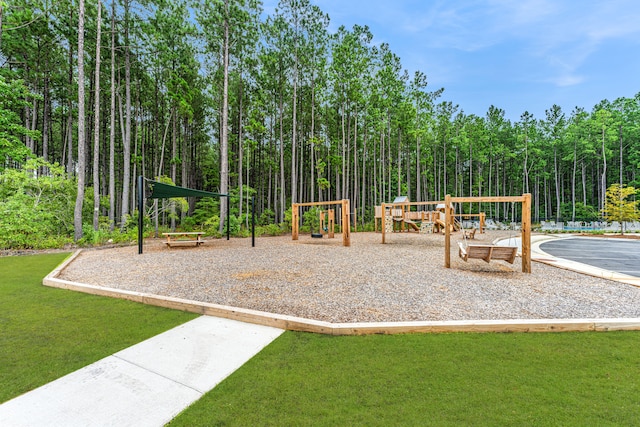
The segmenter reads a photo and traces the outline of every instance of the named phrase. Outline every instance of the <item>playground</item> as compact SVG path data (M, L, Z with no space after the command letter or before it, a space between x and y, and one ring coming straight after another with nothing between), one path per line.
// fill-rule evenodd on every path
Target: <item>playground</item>
M59 278L68 283L80 283L127 293L129 299L150 300L157 296L173 299L172 307L179 308L188 300L225 308L233 312L237 309L290 317L332 323L442 321L480 321L522 319L575 319L640 318L640 289L631 285L597 278L535 262L531 274L521 272L521 257L511 264L501 261L463 260L459 258L457 244L450 247L451 268L445 268L443 261L445 244L443 234L394 233L381 245L379 233L352 233L350 247L344 246L341 239L317 239L302 234L296 242L288 236L258 238L254 249L244 239L212 240L197 248L186 246L168 250L161 239L146 241L144 255L132 256L136 250L131 247L83 251L60 273ZM511 232L493 230L475 236L476 241L489 243L510 236Z

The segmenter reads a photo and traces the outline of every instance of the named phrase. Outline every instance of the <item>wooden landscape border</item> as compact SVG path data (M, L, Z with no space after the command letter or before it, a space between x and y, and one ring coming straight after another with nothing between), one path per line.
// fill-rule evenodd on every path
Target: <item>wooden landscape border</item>
M440 333L463 332L483 333L490 332L571 332L640 330L640 318L531 319L487 320L433 321L380 322L334 323L265 312L144 293L129 291L62 280L57 277L82 251L78 250L43 279L43 285L51 287L128 300L151 305L267 326L288 330L335 335L400 334L413 333Z

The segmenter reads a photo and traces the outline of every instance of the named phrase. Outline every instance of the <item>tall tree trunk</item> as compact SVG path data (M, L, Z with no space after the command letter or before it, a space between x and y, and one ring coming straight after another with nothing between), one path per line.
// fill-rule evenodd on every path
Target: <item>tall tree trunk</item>
M557 140L554 146L554 171L555 183L556 205L556 220L559 221L561 220L561 214L560 207L561 203L560 190L560 182L559 171L557 151L557 146L558 142Z
M238 173L239 199L239 217L242 218L243 210L244 186L243 177L243 162L244 158L243 137L244 134L243 129L243 88L242 71L240 74L238 107L239 111L238 124Z
M84 23L85 7L84 0L79 0L78 33L78 98L78 162L77 185L77 194L74 212L74 239L77 241L83 237L82 222L82 212L84 196L85 174L85 113L84 66Z
M623 141L622 124L619 124L619 184L621 188L623 184L623 169L624 171L623 162Z
M602 149L603 165L601 177L600 190L600 197L599 206L600 210L604 208L605 204L607 184L607 163L605 141L606 133L606 129L603 125L602 130Z
M113 231L115 227L115 202L116 198L115 181L115 116L116 112L115 103L116 90L115 81L115 0L112 0L111 33L111 82L110 93L111 91L110 116L109 155L109 209L108 213L110 230Z
M43 94L43 120L42 143L42 156L45 161L49 161L49 140L50 118L50 102L49 86L50 80L49 71L45 72ZM47 62L46 66L48 67L48 55L47 58Z
M279 139L280 169L279 186L275 186L277 188L279 187L279 206L277 211L279 214L280 221L284 220L285 185L284 155L284 139L283 116L283 109L284 111L282 88L280 88L279 103Z
M172 183L177 184L177 164L176 164L178 156L177 149L177 109L174 102L171 109L172 122L171 120L172 131L171 142L172 142L171 157L171 163L170 172ZM170 216L171 230L175 232L176 222L176 208L175 203L171 203L170 208L171 214Z
M121 218L121 228L124 228L127 216L129 215L129 189L131 161L131 71L129 29L130 23L129 6L130 8L130 0L125 0L124 4L125 18L124 27L125 55L125 132L123 144L123 182Z
M292 136L291 159L291 203L297 203L297 185L298 181L297 172L297 119L297 78L298 80L297 71L298 63L297 52L294 54L295 58L294 62L293 79L293 88L292 111Z
M228 107L229 63L229 0L224 0L224 15L223 60L223 98L221 128L220 165L220 191L223 195L228 193L229 176L228 153ZM219 232L222 233L225 225L227 213L227 204L223 197L220 200L220 213Z
M99 225L100 191L99 164L100 142L99 138L100 134L99 130L100 126L100 71L101 57L100 53L101 47L101 1L98 1L97 8L97 25L96 48L95 84L94 109L94 135L93 158L93 195L94 199L93 222L94 231L98 231Z

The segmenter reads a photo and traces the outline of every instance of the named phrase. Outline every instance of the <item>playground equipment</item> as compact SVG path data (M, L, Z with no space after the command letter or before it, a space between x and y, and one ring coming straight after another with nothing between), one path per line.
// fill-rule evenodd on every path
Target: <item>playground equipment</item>
M331 205L337 205L341 210L341 219L340 223L343 240L343 246L350 246L350 223L349 219L350 213L350 204L348 199L336 201L317 202L301 203L292 203L292 240L298 240L299 235L300 217L300 207L324 206ZM335 209L328 209L327 212L320 211L319 215L320 219L320 233L312 233L312 237L321 238L325 232L329 238L334 238L335 218Z
M458 242L459 248L459 255L464 261L468 261L468 259L481 259L488 263L492 260L502 260L512 264L515 260L517 252L517 247L492 245L477 244L469 245L463 245L462 242Z
M375 206L376 220L376 232L377 229L378 218L381 223L382 243L384 244L386 240L386 233L398 231L407 231L411 230L423 233L430 233L437 232L442 229L438 222L439 220L444 228L444 211L440 211L435 208L444 203L441 201L409 202L405 195L391 203L384 203L380 206ZM412 211L412 207L423 210ZM420 226L416 225L419 221Z
M326 211L319 211L319 227L320 229L318 233L312 233L312 238L322 238L326 233L328 236L328 238L334 238L335 220L335 209L329 209Z
M485 202L490 203L503 202L522 203L522 224L521 231L522 253L522 272L527 273L531 273L531 194L527 193L520 196L494 197L452 197L446 194L445 201L445 268L450 268L451 264L450 255L451 244L450 239L450 229L449 224L452 224L454 219L452 207L452 203L472 203ZM515 259L517 247L492 245L465 245L460 244L459 256L465 261L469 259L481 259L487 262L494 260L503 260L512 263Z

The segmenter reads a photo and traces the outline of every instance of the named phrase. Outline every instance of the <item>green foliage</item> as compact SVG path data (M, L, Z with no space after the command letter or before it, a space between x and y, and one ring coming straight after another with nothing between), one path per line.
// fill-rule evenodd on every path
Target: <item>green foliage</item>
M71 242L71 233L73 229L73 211L76 189L74 183L66 178L63 170L60 166L47 163L40 159L30 159L21 170L5 169L0 175L0 248L9 249L27 248L42 249L61 246Z
M242 367L171 422L171 426L217 425L244 426L252 425L297 426L310 425L425 426L494 425L603 426L636 425L638 413L637 383L640 379L637 368L637 349L640 344L640 333L633 331L625 332L532 334L428 334L349 336L338 337L304 333L286 332Z
M99 217L99 228L97 231L93 229L92 225L88 223L83 224L83 238L76 243L80 246L101 246L99 245L130 243L137 241L138 235L137 228L137 210L133 216L128 216L129 219L123 229L117 228L111 231L107 217ZM151 231L151 223L148 217L144 221L144 227L145 231Z
M613 184L607 189L606 196L606 204L602 211L604 218L608 221L618 221L622 223L629 221L637 221L640 217L640 213L637 208L638 202L637 200L627 200L630 196L634 196L638 192L635 188L617 184ZM624 232L624 228L620 231Z
M594 206L585 205L578 201L575 205L575 221L582 221L586 222L597 221L599 218L598 211ZM561 215L564 220L572 220L573 210L573 205L570 203L562 203L561 206Z
M69 254L58 253L45 255L0 257L0 333L0 403L47 383L123 349L197 317L193 314L120 300L49 288L42 286L42 279L60 263Z
M316 207L312 207L303 213L303 224L300 228L300 231L305 232L309 232L316 233L320 232L320 221L319 214L321 209Z
M30 131L24 126L19 114L17 112L21 109L30 104L29 99L37 96L31 93L21 80L16 80L8 82L4 78L0 73L0 171L3 166L5 160L9 158L22 163L31 154L29 150L22 141L21 138L27 136L34 139L39 139L41 133L37 131Z
M284 213L284 220L282 224L283 227L290 231L292 228L292 207L290 206Z
M204 228L207 234L207 235L218 236L226 235L227 231L226 226L222 233L219 232L220 219L218 215L214 215L204 222ZM241 236L245 235L241 232L242 221L238 217L234 215L229 215L229 231L230 235L235 236Z
M265 209L260 215L256 222L257 222L257 225L264 226L272 224L274 224L275 220L275 213L273 210L269 209Z
M197 200L194 211L192 216L194 223L199 225L204 224L211 218L215 215L219 215L219 199L207 197L204 197Z
M284 229L280 226L276 224L269 224L256 227L255 232L256 236L277 236L282 235L287 233L288 231Z

